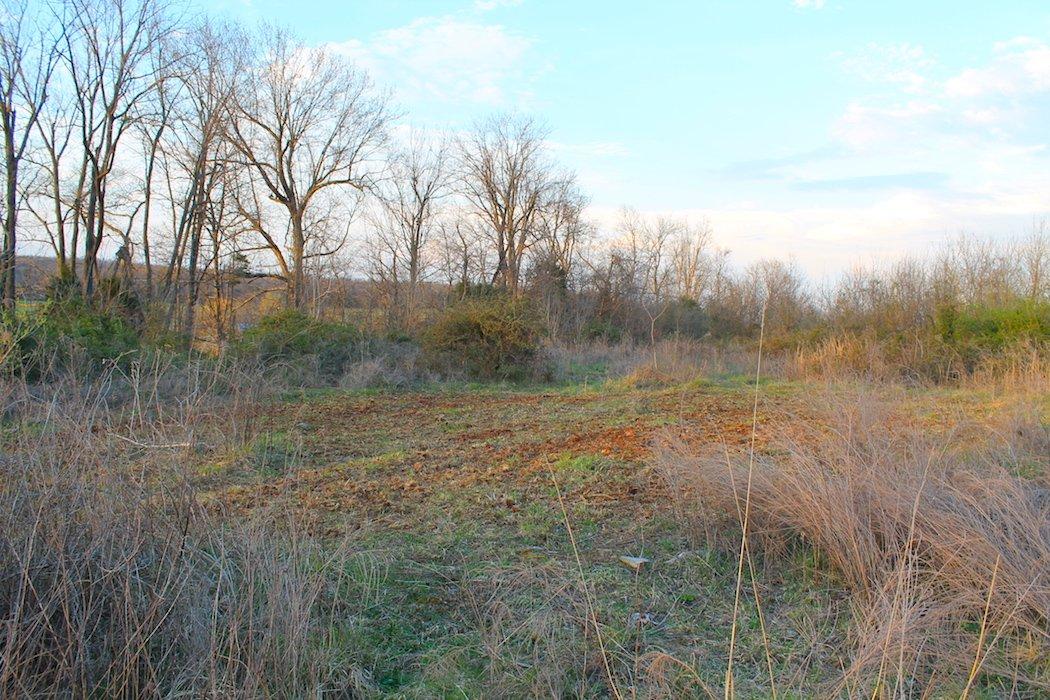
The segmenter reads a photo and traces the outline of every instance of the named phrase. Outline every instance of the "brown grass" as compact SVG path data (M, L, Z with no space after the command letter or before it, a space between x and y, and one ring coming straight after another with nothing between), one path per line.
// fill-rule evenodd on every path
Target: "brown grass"
M954 350L920 331L913 331L910 336L881 339L872 331L865 333L840 333L797 347L791 355L784 358L782 375L794 379L825 381L829 380L860 379L917 385L947 384L982 389L994 389L1012 392L1050 392L1050 347L1044 342L1022 342L987 353L969 366Z
M1047 613L1050 608L1050 498L1047 486L1048 454L1042 431L1032 428L1010 432L964 422L932 435L928 427L894 414L893 403L876 398L874 390L860 390L843 397L820 397L828 418L797 439L774 439L770 452L757 457L750 483L749 543L772 557L802 542L827 560L852 594L853 619L840 686L833 691L853 696L910 696L917 688L964 687L969 677L989 673L1024 688L1050 688L1047 669L1038 665L1050 650ZM725 535L740 528L749 466L746 455L727 459L722 448L690 445L668 433L655 448L655 460L704 531L719 544L733 550ZM1041 469L1034 479L1016 475Z
M619 380L629 387L648 388L674 385L704 377L745 374L750 373L755 364L756 350L744 344L732 342L721 343L669 336L653 343L624 341L616 343L593 341L579 344L547 343L543 351L544 357L551 367L554 380ZM780 376L784 363L782 358L775 358L772 362L767 358L765 375Z
M232 524L205 509L179 464L202 440L241 439L250 427L249 401L242 392L224 393L217 388L229 368L134 367L128 374L111 373L92 385L31 388L8 383L4 391L8 420L0 466L3 471L0 504L0 693L4 697L179 695L229 697L291 696L359 690L368 684L336 645L325 642L350 602L336 598L347 547L321 548L288 527L275 529L254 521Z
M850 592L851 618L839 682L819 690L845 696L913 696L944 687L958 695L989 687L1033 694L1048 688L1046 611L1050 605L1047 467L1050 437L1041 409L1022 401L988 418L959 420L942 431L943 416L917 418L908 394L871 389L821 396L787 416L794 403L761 396L746 548L738 550L748 460L737 452L751 436L752 403L740 394L661 390L637 403L597 404L602 394L514 394L341 396L320 402L260 407L266 392L235 367L152 361L86 383L70 380L46 386L0 383L3 410L0 497L0 696L374 696L382 693L363 668L382 666L361 658L363 608L388 606L391 619L404 613L380 593L401 583L357 562L344 528L330 542L312 537L274 501L291 496L333 498L332 511L353 519L392 508L350 501L356 487L400 483L407 488L389 495L399 508L441 489L460 495L484 481L494 493L539 493L550 485L549 454L566 451L639 460L648 437L667 422L639 422L642 417L676 416L699 436L727 435L730 445L704 449L667 434L656 449L659 466L679 497L678 511L736 558L744 598L778 597L753 571L775 566L782 551L816 551ZM593 599L615 577L582 539L584 564L547 558L466 568L459 590L482 643L427 657L410 646L393 647L432 674L476 667L474 652L485 659L480 687L493 696L613 694L636 697L710 696L718 682L707 670L642 643L644 623L626 627ZM241 453L263 430L289 428L306 420L304 437L316 466L262 482L252 507L233 513L187 478L193 468L220 452ZM579 513L563 507L559 492L627 518L658 511L663 494L638 477L616 482L604 474L583 486L558 482L549 507L572 541ZM766 641L761 619L765 659L742 647L740 687L763 688L776 669L799 667ZM352 459L342 471L326 467L381 448L396 456L389 464L365 474ZM681 348L658 348L657 367L681 357L688 377L702 365ZM769 686L812 694L808 676L770 679ZM794 652L821 666L833 664L807 636ZM769 605L770 637L785 626L775 599ZM637 591L629 612L649 612ZM472 635L441 620L441 633ZM722 357L707 368L727 367L738 360Z

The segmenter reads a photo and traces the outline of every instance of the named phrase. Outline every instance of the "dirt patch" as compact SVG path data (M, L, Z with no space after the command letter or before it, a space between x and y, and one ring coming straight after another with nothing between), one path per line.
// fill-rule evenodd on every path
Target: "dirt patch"
M536 491L549 486L549 464L564 456L593 455L616 463L622 468L616 481L597 477L578 487L578 496L592 503L633 506L650 503L657 486L642 471L656 433L670 429L681 432L693 440L722 442L734 449L747 445L751 431L751 407L746 392L695 388L616 391L566 395L550 392L465 393L448 395L414 393L367 396L339 393L294 404L276 405L259 420L264 430L285 434L301 446L302 463L287 475L220 487L215 494L224 505L239 511L278 506L301 511L393 520L428 507L429 500L451 493ZM770 399L762 414L762 429L779 408L777 399Z

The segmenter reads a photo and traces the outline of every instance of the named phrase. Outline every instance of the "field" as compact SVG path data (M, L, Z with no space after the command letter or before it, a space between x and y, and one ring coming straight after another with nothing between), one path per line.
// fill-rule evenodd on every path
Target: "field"
M161 0L0 1L0 108L5 189L0 240L0 698L371 698L789 699L1050 698L1050 222L1046 125L1050 112L1050 3L1026 1L990 14L973 4L780 0L757 12L743 3L551 3L493 0L373 3L184 3Z
M742 375L727 375L667 386L617 382L529 388L457 385L403 393L326 390L288 394L256 416L258 434L242 448L196 459L195 479L227 517L293 521L313 535L350 548L343 571L351 605L337 632L371 692L411 697L584 696L611 694L610 675L623 696L722 694L734 615L737 561L732 547L712 546L688 516L692 503L675 495L651 458L651 447L662 435L722 447L734 454L746 453L751 436L754 389ZM842 581L816 549L800 545L784 556L758 562L737 617L735 689L743 696L806 695L840 677L851 616ZM813 384L770 380L759 385L755 449L762 454L794 432L801 441L820 418L813 399L837 391ZM982 419L1003 412L1003 398L966 390L911 390L897 419L914 421L935 431L966 417ZM837 389L849 398L881 391L872 387ZM637 571L620 561L621 555L647 559Z
M89 693L387 697L788 697L1037 696L1050 686L1046 628L1050 438L1050 397L1043 375L943 385L793 378L775 361L758 381L741 371L748 358L679 355L660 372L644 362L627 373L579 354L561 382L422 382L400 387L283 389L235 365L144 360L86 383L73 378L44 385L5 383L3 524L6 620L0 686L15 694L48 694L47 687L81 688Z

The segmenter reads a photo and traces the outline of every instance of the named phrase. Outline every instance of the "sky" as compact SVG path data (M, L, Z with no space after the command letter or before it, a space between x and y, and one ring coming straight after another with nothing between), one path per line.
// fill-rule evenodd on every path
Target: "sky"
M764 257L789 257L817 278L907 254L922 254L963 233L997 239L1022 235L1050 213L1050 0L708 0L649 2L525 0L199 0L206 11L244 21L280 23L311 44L325 44L352 57L392 94L403 124L425 129L463 129L497 111L523 113L546 123L553 155L576 173L591 202L588 214L608 230L624 204L646 214L706 218L734 259L745 262Z

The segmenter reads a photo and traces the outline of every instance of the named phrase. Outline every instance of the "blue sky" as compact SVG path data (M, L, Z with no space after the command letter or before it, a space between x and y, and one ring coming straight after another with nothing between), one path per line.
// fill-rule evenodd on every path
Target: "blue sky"
M991 2L866 0L786 0L663 2L492 0L354 2L253 0L201 0L206 8L249 22L268 21L288 25L303 39L348 53L392 91L407 123L422 127L459 129L494 111L515 111L535 115L551 127L551 147L562 162L575 169L592 200L591 216L608 225L622 204L647 212L709 218L719 241L743 261L769 255L792 256L814 275L832 274L846 266L923 250L963 231L996 238L1021 234L1050 210L1050 3L1045 0Z

